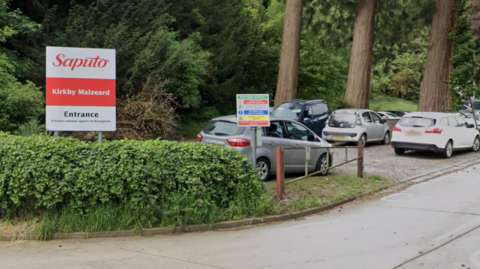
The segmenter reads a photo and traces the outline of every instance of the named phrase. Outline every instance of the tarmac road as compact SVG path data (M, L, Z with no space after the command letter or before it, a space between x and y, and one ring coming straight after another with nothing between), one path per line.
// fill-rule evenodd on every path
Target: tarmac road
M480 164L411 187L403 191L370 201L355 202L329 212L299 220L241 230L214 231L166 236L77 240L40 242L36 241L6 242L0 243L0 268L200 268L361 268L447 268L480 268Z

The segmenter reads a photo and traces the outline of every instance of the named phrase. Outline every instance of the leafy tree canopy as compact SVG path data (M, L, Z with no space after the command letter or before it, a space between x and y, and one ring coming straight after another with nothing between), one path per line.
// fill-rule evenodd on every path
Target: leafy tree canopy
M18 54L14 51L8 49L3 45L7 40L15 35L33 32L38 30L39 26L31 21L18 10L11 11L9 8L9 1L4 0L0 0L0 42L2 45L0 48L0 131L13 131L17 129L20 124L25 123L31 119L37 119L43 112L44 108L43 95L33 83L20 83L17 79L18 74L22 72L31 63L27 62L19 61Z

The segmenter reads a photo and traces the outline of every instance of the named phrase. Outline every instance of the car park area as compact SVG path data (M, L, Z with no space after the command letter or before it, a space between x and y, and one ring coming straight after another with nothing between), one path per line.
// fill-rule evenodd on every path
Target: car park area
M451 158L443 158L438 154L434 154L430 152L422 151L407 151L403 156L396 155L391 145L367 144L364 150L364 172L368 174L372 174L388 178L395 182L399 182L408 178L419 175L432 172L462 163L467 161L471 161L480 157L480 152L475 153L467 151L455 152ZM336 175L344 173L353 174L357 174L357 164L355 162L331 170L329 174ZM334 149L334 160L333 165L343 162L345 158L345 150L338 149ZM357 150L351 149L348 153L348 159L357 157ZM293 177L296 175L287 175L287 179Z

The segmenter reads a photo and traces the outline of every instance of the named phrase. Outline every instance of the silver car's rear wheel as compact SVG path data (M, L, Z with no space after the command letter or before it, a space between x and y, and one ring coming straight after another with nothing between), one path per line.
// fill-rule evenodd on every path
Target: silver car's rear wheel
M326 154L322 154L324 155L321 155L317 162L316 171L320 171L325 169L329 167L329 163L328 165ZM324 176L328 174L329 170L327 170L325 171L320 173L319 175Z
M384 139L382 140L382 144L385 145L389 144L390 140L390 133L387 131L384 136Z
M266 181L270 176L270 165L269 161L265 158L262 157L262 158L257 159L257 162L256 169L260 175L262 181Z
M364 148L366 145L366 140L367 142L366 135L364 134L362 134L359 140L362 141L361 144Z

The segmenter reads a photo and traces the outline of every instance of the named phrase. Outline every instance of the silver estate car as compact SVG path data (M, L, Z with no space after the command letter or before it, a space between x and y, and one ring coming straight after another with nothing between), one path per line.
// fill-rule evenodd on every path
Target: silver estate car
M363 141L364 147L367 142L379 141L383 144L388 144L390 140L390 132L387 121L373 111L365 109L341 109L335 111L331 114L323 131L322 136L323 139L329 142L333 141L336 142L358 142L359 140Z
M331 147L331 145L323 140L302 124L291 120L276 118L271 118L270 123L270 127L262 127L262 146L257 147L256 153L257 169L261 176L262 180L267 180L271 175L276 174L276 147L282 148ZM250 127L238 127L236 114L213 119L204 130L197 135L197 142L212 144L234 149L246 156L251 160L252 154ZM286 173L301 172L305 172L306 156L306 150L296 149L284 149L284 165ZM327 158L326 149L311 149L308 167L308 172L319 171L327 168ZM333 163L333 152L330 148L330 163ZM325 171L320 175L327 175L329 171Z

